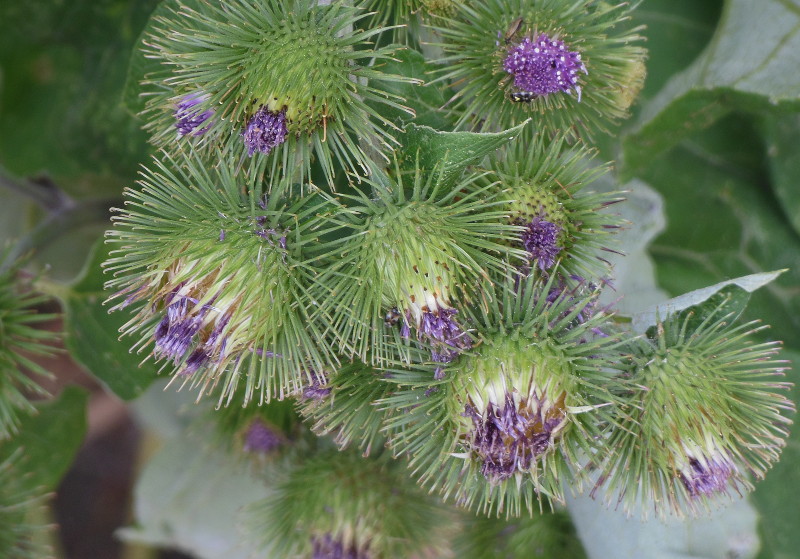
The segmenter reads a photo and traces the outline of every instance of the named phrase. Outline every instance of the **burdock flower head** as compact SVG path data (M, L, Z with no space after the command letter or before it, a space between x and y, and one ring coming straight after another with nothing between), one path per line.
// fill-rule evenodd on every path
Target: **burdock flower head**
M600 312L581 322L579 314L593 302L596 292L578 301L568 296L548 297L553 290L553 278L546 282L529 277L522 281L509 280L500 290L487 287L488 310L471 315L480 342L448 365L445 380L425 382L418 371L394 371L390 382L398 383L398 392L386 399L386 405L396 409L406 428L393 436L398 452L413 448L412 466L422 473L422 482L454 496L467 506L475 504L486 512L519 515L522 509L532 510L540 499L563 500L563 483L573 480L579 485L579 455L591 451L610 416L613 400L611 388L615 383L612 349L619 343L612 337L595 337L592 332L608 319Z
M186 156L176 160L156 161L155 170L145 172L141 191L127 190L130 203L115 219L116 227L108 235L116 247L105 267L115 275L107 285L116 291L114 310L132 307L136 315L121 329L124 334L141 333L137 348L151 348L153 358L163 361L179 381L208 393L219 387L219 400L228 402L241 387L245 403L254 397L261 402L290 393L309 380L299 372L309 363L318 371L336 363L309 312L313 309L311 271L303 262L315 236L309 217L324 216L327 202L317 197L293 198L280 191L264 194L256 171L249 177L233 178L233 165L223 164L208 172L196 156Z
M48 539L46 533L50 527L44 523L38 524L31 520L31 512L45 507L46 496L42 492L32 489L25 484L31 480L25 478L26 466L29 472L31 465L25 460L20 448L13 453L0 459L0 557L19 559L37 559L51 556L52 550L42 543ZM40 518L41 511L37 511L36 518Z
M143 56L152 61L153 72L143 77L143 89L149 94L145 110L153 143L174 152L182 138L176 143L173 130L177 127L182 136L203 136L193 147L213 152L223 147L257 158L272 154L273 165L301 180L309 175L312 158L320 161L329 178L333 173L333 159L352 171L365 172L368 148L382 151L394 142L390 130L395 127L374 108L382 104L402 109L393 95L378 91L378 81L414 81L408 78L382 73L381 66L395 51L390 46L376 48L372 39L384 29L359 27L358 23L367 13L341 2L319 3L314 0L234 0L227 2L194 2L160 10L146 29Z
M785 443L787 420L782 410L792 410L792 403L780 392L790 385L774 380L785 370L785 363L772 359L778 348L775 343L755 343L752 338L757 329L752 323L733 326L721 306L701 320L678 314L651 329L652 335L635 349L625 414L618 419L608 443L609 455L600 481L608 484L609 499L617 499L629 507L640 501L645 505L655 502L657 512L698 513L707 508L709 499L723 495L740 494L751 489L753 478L760 479L778 456Z
M390 459L385 453L375 458L365 458L354 452L325 451L288 465L283 474L273 481L270 498L247 509L249 532L263 541L257 542L272 557L301 557L309 559L389 559L399 557L418 557L422 559L433 559L446 556L445 543L453 527L442 507L421 492L408 477L404 463Z
M489 187L476 187L476 177L470 177L454 187L442 188L437 173L417 169L411 176L396 171L396 178L380 177L373 183L375 199L364 194L353 198L352 208L344 215L354 233L342 240L327 280L335 297L328 297L335 320L334 331L338 333L345 353L352 353L376 363L382 363L391 358L391 348L387 347L387 332L394 331L404 338L415 338L431 350L431 361L445 364L472 344L461 315L465 299L460 286L486 276L488 270L503 273L511 269L502 256L514 251L518 258L522 252L501 244L512 237L513 226L496 225L503 215ZM491 229L492 239L486 236Z
M572 129L579 133L601 129L624 116L643 83L645 50L636 43L642 38L624 22L630 18L631 3L619 3L613 6L588 0L479 0L475 2L457 3L454 15L437 18L435 29L442 35L444 53L438 80L454 84L453 107L458 115L458 124L492 130L506 129L531 117L537 121L537 129L552 131Z
M568 146L563 134L550 141L539 133L531 145L515 144L492 161L487 179L496 181L509 214L510 222L523 228L513 244L526 250L528 262L525 269L533 273L548 274L557 261L561 262L559 269L562 274L592 278L609 272L608 261L602 256L606 252L613 252L611 234L621 226L622 220L605 208L623 200L618 192L594 191L591 184L608 170L606 166L593 164L593 150L583 146Z

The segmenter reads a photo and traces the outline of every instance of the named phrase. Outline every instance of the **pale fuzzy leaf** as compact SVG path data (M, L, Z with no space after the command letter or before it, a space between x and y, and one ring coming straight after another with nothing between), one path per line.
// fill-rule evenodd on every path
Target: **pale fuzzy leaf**
M614 304L614 308L624 315L630 314L635 310L664 300L668 295L657 286L653 262L647 251L648 244L665 228L662 197L647 184L639 180L634 180L622 187L626 200L618 205L612 206L611 210L619 213L628 223L616 236L613 248L623 254L610 253L605 256L613 265L612 283L613 289L605 289L600 300L603 305ZM606 176L592 185L595 190L604 191L614 191L618 189L612 178Z
M745 499L738 499L730 503L721 503L722 508L705 517L680 520L672 517L665 522L655 519L642 522L640 512L636 510L630 518L622 511L608 508L599 500L594 500L585 495L568 499L567 506L589 559L724 559L754 559L759 549L759 538L757 532L758 514Z
M269 492L262 482L252 476L246 464L207 446L202 440L195 440L185 435L164 440L163 449L149 461L136 486L134 508L137 526L119 530L118 535L124 540L181 549L190 552L199 559L250 559L258 551L246 545L239 528L242 524L239 514L243 507L267 497Z

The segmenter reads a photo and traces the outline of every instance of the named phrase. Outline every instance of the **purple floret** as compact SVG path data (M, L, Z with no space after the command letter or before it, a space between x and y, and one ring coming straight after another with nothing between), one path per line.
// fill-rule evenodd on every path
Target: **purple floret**
M560 226L550 222L540 217L536 216L531 221L521 235L521 239L523 247L528 253L531 259L536 261L538 268L542 271L546 271L554 265L557 257L562 249L558 244L558 238L562 230Z
M203 95L199 94L192 94L186 96L178 103L174 112L174 116L176 120L176 127L180 136L191 134L199 136L209 130L210 126L203 126L214 114L213 110L203 111L197 106L207 98Z
M470 349L472 345L472 340L453 317L459 312L451 308L441 308L434 312L424 310L417 331L417 339L431 347L431 360L438 363L446 364L451 362L463 351ZM411 312L408 311L400 334L407 338L410 336L410 329L408 325L412 317ZM437 367L434 376L437 380L444 377L444 367Z
M246 127L242 135L246 146L248 150L248 155L252 156L257 150L265 155L270 153L272 149L283 143L285 141L287 133L285 110L277 111L270 111L266 106L262 106L253 116L248 122Z
M251 423L245 435L245 439L243 447L244 451L249 452L267 454L279 448L283 443L282 437L261 420L256 420Z
M735 466L728 460L723 457L715 458L708 458L702 461L689 456L689 465L692 471L688 475L682 471L679 477L691 497L697 497L701 495L709 496L714 494L725 492L728 481L735 472Z
M368 559L371 557L367 551L360 550L353 545L347 545L337 538L332 537L330 534L326 534L321 537L315 536L311 538L312 548L312 559Z
M530 470L532 461L544 453L552 446L553 437L566 421L566 415L560 408L547 405L546 396L522 402L517 406L512 395L507 393L502 408L490 403L482 416L470 403L466 405L463 415L472 419L473 425L471 440L472 449L482 461L481 472L491 483L498 483L510 478L516 471L525 472Z
M561 91L567 93L576 92L579 102L581 95L581 88L578 84L578 71L588 73L578 52L569 50L563 41L550 38L547 34L541 33L535 39L525 38L516 45L511 47L503 63L504 70L514 76L514 86L521 91L538 96L543 96Z

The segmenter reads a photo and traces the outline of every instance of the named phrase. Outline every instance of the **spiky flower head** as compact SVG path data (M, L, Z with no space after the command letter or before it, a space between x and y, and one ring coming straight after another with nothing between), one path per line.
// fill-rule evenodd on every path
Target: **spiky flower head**
M602 255L606 252L614 252L612 234L623 224L622 220L606 208L623 200L621 193L597 191L590 185L608 170L607 166L593 163L594 151L586 146L569 146L563 134L551 140L539 133L530 144L518 142L493 160L489 167L492 171L485 179L497 181L500 194L510 215L509 222L523 228L514 244L527 252L527 270L547 274L559 260L561 274L593 278L610 273L608 262Z
M45 297L34 294L20 271L20 262L13 259L12 250L8 248L0 251L0 442L17 432L20 413L31 413L34 409L27 396L47 394L36 382L36 377L50 377L49 373L30 357L37 356L48 356L54 351L50 344L58 337L53 333L36 325L52 319L55 315L36 312L36 307L45 301Z
M437 80L454 84L456 91L451 105L458 119L457 126L497 130L507 129L533 116L537 129L550 131L571 130L580 134L605 129L607 125L625 116L642 83L644 67L641 63L647 53L638 43L642 38L626 24L633 6L628 3L608 4L585 0L478 0L474 2L456 3L456 15L438 18L435 29L441 34L445 56L438 61L442 65ZM637 68L642 75L632 75L631 68Z
M615 385L613 348L619 343L611 336L597 337L592 333L604 326L607 319L601 311L583 321L580 314L593 302L596 292L578 300L565 294L553 298L554 281L543 282L529 277L522 281L509 281L497 290L487 287L487 308L470 316L480 342L448 365L444 381L428 381L415 370L393 370L390 381L398 383L398 391L384 402L397 412L397 432L392 439L397 452L408 455L423 484L454 497L465 506L475 506L489 514L519 515L523 508L531 512L538 500L562 500L564 483L580 484L580 457L592 452L610 416L613 399L610 387Z
M314 307L312 276L318 273L305 263L317 241L316 224L323 222L329 203L317 196L296 198L287 191L264 194L258 171L246 178L235 178L229 162L207 172L196 155L156 161L153 169L145 171L140 190L127 190L128 204L115 219L116 227L108 235L115 248L105 267L115 275L107 286L115 291L116 310L133 307L135 314L121 332L141 336L135 347L149 350L180 383L199 388L202 394L219 389L220 402L229 402L242 384L242 403L255 399L262 403L275 396L282 397L311 380L306 371L335 366L336 361L317 322L310 317Z
M27 486L24 471L20 466L22 458L21 451L17 451L0 461L0 557L19 559L40 559L52 556L52 551L40 543L43 539L41 535L50 528L29 519L30 512L44 505L45 496L40 492Z
M146 56L162 63L158 70L147 76L142 86L148 95L145 113L154 143L173 152L202 130L193 147L211 155L223 145L237 153L259 158L272 153L272 163L287 172L297 171L300 180L309 175L312 158L318 159L330 178L334 159L355 172L365 172L365 145L383 152L394 142L390 132L393 125L374 108L382 104L398 107L397 99L375 88L379 81L406 81L410 79L381 72L381 64L392 56L393 46L376 48L371 41L383 28L361 29L356 25L366 12L341 2L319 3L314 0L233 0L225 3L188 0L171 9L165 9L151 23L146 41ZM176 128L195 131L176 139L174 132Z
M507 215L501 211L491 185L477 186L478 176L469 176L453 187L443 188L438 173L417 169L409 175L396 171L393 178L382 175L370 183L375 195L362 194L352 198L348 210L341 216L353 233L342 239L329 274L332 295L328 299L334 321L333 330L339 337L343 352L377 363L385 363L394 357L386 334L393 331L405 338L416 338L433 350L432 360L444 363L472 344L461 320L461 307L468 303L468 295L459 287L477 281L489 272L505 274L511 269L507 256L520 257L521 253L506 244L515 228L503 223Z
M380 457L366 459L353 452L328 451L288 464L281 479L273 483L271 497L249 508L248 528L272 557L303 557L311 559L349 558L354 559L389 559L400 557L440 558L445 555L445 542L452 528L447 512L430 498L422 494L408 478L404 464L387 458L385 453Z
M356 444L366 456L376 449L380 449L385 441L385 412L377 407L377 401L388 395L393 386L384 380L384 374L373 368L357 361L343 366L332 375L327 375L324 384L314 383L304 388L297 399L298 408L302 416L309 420L313 430L318 436L331 435L337 446L342 450Z
M601 481L606 481L610 500L615 497L629 509L640 500L646 505L654 503L659 516L669 512L695 514L705 509L714 497L752 490L752 479L762 479L785 443L786 427L790 422L783 412L794 409L792 403L780 392L790 385L775 380L786 368L786 363L773 359L779 347L774 343L756 343L752 337L759 329L752 323L733 326L720 307L701 322L677 315L658 325L652 337L637 347L633 357L633 369L626 405L607 444L609 452Z

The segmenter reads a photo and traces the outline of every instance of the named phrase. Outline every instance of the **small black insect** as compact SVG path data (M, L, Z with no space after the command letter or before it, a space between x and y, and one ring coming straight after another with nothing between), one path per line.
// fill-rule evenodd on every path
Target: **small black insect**
M524 22L522 17L520 17L511 22L511 23L505 34L504 38L507 45L511 40L518 32Z
M531 92L523 91L521 92L517 92L511 93L510 97L511 101L518 103L530 103L538 96Z
M392 327L396 325L402 317L402 315L396 307L389 310L386 314L384 318L385 326Z

